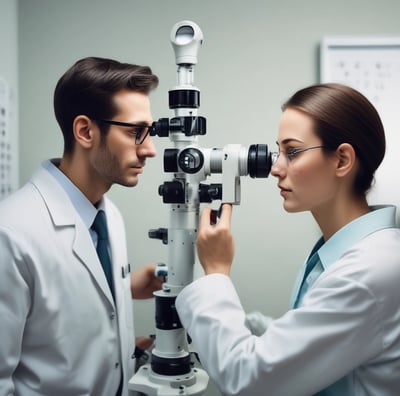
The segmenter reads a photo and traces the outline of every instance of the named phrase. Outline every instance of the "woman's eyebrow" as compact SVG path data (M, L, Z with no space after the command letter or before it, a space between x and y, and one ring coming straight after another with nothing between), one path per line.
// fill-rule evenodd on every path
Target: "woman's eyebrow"
M282 140L280 144L277 140L276 143L279 147L281 145L279 144L286 145L292 143L292 142L303 143L303 141L299 139L293 138L287 138L283 140Z

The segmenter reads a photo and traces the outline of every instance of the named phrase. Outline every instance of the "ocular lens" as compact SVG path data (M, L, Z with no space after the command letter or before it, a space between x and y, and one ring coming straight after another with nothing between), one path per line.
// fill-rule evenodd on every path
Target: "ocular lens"
M254 144L249 147L248 154L248 171L249 175L253 178L265 178L269 175L271 168L272 164L270 152L269 154L268 150L268 146L265 144Z

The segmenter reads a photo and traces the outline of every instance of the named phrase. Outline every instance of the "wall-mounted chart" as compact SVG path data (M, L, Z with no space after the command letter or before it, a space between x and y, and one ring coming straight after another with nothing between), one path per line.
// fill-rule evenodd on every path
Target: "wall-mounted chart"
M15 182L16 178L15 161L16 161L15 154L16 149L13 145L11 133L10 122L11 118L9 89L8 85L4 79L0 78L0 200L10 194L15 188L16 183Z

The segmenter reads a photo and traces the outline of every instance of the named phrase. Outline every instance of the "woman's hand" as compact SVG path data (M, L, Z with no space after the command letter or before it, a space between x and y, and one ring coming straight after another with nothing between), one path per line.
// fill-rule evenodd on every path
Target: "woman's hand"
M214 225L212 209L208 207L204 209L200 219L197 241L197 250L199 259L206 274L219 273L229 275L234 255L234 240L231 231L231 227L232 205L228 204L223 204L220 218Z

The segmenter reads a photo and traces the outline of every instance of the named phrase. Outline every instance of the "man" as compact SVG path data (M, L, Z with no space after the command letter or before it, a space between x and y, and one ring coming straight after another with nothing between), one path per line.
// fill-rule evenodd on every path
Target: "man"
M131 298L146 298L161 287L161 280L154 277L154 265L147 265L131 275L127 257L124 225L120 213L105 194L114 183L132 187L136 185L148 157L154 157L156 153L149 132L152 121L148 94L158 85L158 79L148 67L120 63L113 60L97 58L86 58L76 62L62 77L55 88L54 101L55 114L64 138L64 150L62 158L44 162L25 186L0 203L0 332L2 339L0 346L0 395L89 395L128 395L127 383L134 371L134 351L135 347ZM97 225L100 214L104 221L105 235Z

